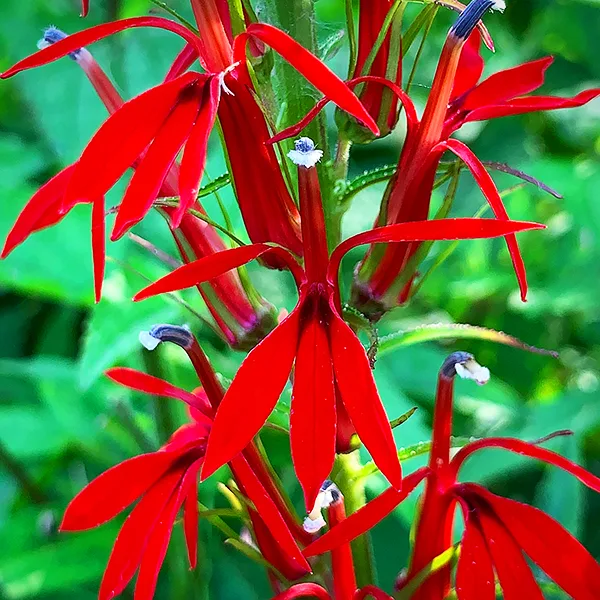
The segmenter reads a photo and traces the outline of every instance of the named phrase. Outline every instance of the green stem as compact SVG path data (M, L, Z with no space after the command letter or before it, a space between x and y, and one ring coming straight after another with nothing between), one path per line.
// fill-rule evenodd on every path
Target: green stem
M14 478L18 483L23 491L34 504L41 504L49 500L48 496L29 475L21 462L11 455L7 448L0 442L0 466L5 468Z
M367 501L365 492L366 480L356 477L362 468L358 450L348 454L341 454L336 457L332 478L339 488L344 497L346 513L349 516L365 505ZM354 540L351 544L357 582L359 588L372 584L376 584L376 575L373 563L373 556L369 532L367 532Z

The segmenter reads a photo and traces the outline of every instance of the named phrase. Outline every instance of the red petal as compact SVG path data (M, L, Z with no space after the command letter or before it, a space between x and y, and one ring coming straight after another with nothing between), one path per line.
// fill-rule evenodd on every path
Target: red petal
M519 545L531 559L571 597L583 600L591 600L600 598L600 566L584 546L552 518L540 510L525 504L497 496L478 486L468 486L485 498Z
M475 29L471 34L462 49L453 85L452 93L450 99L451 102L457 99L470 90L475 87L484 69L484 62L480 53L481 37L479 30Z
M167 504L162 511L161 518L155 526L143 551L143 557L141 562L135 589L134 600L153 600L158 575L166 554L175 519L178 511L191 487L196 485L196 477L201 463L197 460L186 472L178 486L177 491L173 493Z
M464 102L461 108L465 110L472 110L490 105L499 104L534 91L543 85L546 71L553 62L553 57L547 57L526 63L510 69L503 70L492 75L483 81L465 97Z
M177 34L200 51L201 46L198 38L188 29L178 23L160 17L136 17L99 25L71 35L25 58L0 75L2 79L10 77L24 70L41 66L65 56L72 52L99 40L126 29L138 27L153 27L167 30Z
M281 30L267 24L252 24L247 28L246 33L238 36L235 41L234 52L236 61L245 62L245 47L248 36L253 36L265 43L278 53L307 79L311 83L338 106L365 124L375 135L380 134L376 123L359 100L349 89L342 80L329 69L325 64Z
M410 129L418 124L418 118L414 104L411 99L399 86L388 80L382 77L374 76L362 76L347 81L346 84L349 88L352 88L360 83L369 82L378 83L387 87L399 98L405 109L409 132ZM296 124L285 129L268 140L272 144L297 135L310 123L330 101L330 98L324 97L316 103L314 107L309 111L303 119Z
M323 481L327 479L332 469L335 456L336 413L335 409L334 380L331 357L325 321L318 312L320 307L318 303L319 298L309 299L315 302L315 313L306 316L311 320L302 324L294 374L294 382L290 415L290 432L292 456L295 470L299 481L303 489L307 511L312 510L318 493Z
M456 455L451 463L454 470L454 479L465 459L474 452L483 448L502 448L506 450L540 460L560 468L568 472L573 475L586 486L600 493L600 479L582 467L560 455L556 453L536 445L514 438L488 438L475 441L462 448Z
M197 74L189 73L177 79L151 89L127 102L104 123L88 144L76 166L67 189L64 205L68 207L74 202L103 196L138 158L156 135L179 98L182 90L197 79Z
M445 147L458 156L468 167L489 204L497 219L510 220L503 203L502 199L491 177L481 162L465 144L455 139L451 139L446 142L442 142L438 147ZM527 280L525 266L514 234L507 234L505 238L519 284L522 301L526 301L527 291Z
M461 544L461 551L456 574L456 589L458 600L495 600L496 596L494 581L495 581L492 561L484 538L476 511L467 506L464 511L466 524Z
M331 312L330 336L331 350L336 383L344 405L361 440L383 474L395 488L400 489L402 482L401 469L391 428L377 389L366 352L356 335L338 315L333 305Z
M586 104L600 95L600 89L596 88L583 91L572 98L567 98L548 96L534 96L521 98L517 98L503 104L482 107L475 110L466 115L465 122L491 119L501 117L541 111L580 107Z
M180 76L192 65L195 60L199 58L197 49L191 43L186 43L181 52L177 55L165 77L164 81L170 81Z
M364 244L412 241L443 240L474 239L484 239L504 236L521 231L546 228L541 224L521 221L473 218L457 218L453 219L441 219L425 221L416 221L384 226L358 234L345 240L335 248L331 256L328 271L328 280L333 286L336 282L341 259L350 249Z
M179 205L172 215L172 227L177 228L186 211L193 206L196 201L206 162L209 137L215 122L220 99L220 83L219 76L211 77L209 84L205 85L201 108L185 148L181 164L179 179Z
M113 467L95 479L79 492L69 504L66 510L60 527L60 531L75 531L84 530L96 527L111 519L147 491L154 483L158 481L182 453L159 452L141 455L125 461Z
M202 395L196 395L173 385L159 378L134 369L123 367L115 367L107 370L105 373L110 379L121 385L134 390L153 395L162 396L177 399L183 401L191 407L197 409L194 413L194 419L203 423L210 422L210 420L207 416L212 410L210 405L206 397Z
M290 374L298 343L299 308L297 308L250 352L241 365L217 410L208 443L205 461L200 478L205 479L238 454L252 439L258 432L275 406Z
M198 488L194 479L194 485L190 485L189 491L185 500L184 511L184 531L187 551L190 569L194 569L197 565L198 545ZM194 477L198 474L196 470Z
M111 237L112 242L119 239L124 233L143 218L151 208L160 191L164 180L183 145L190 134L199 110L202 88L196 85L185 89L172 112L165 120L148 150L137 166L126 191L118 212Z
M315 583L299 583L280 593L273 597L272 600L292 600L296 598L316 598L319 600L332 600L332 599L328 592L321 586Z
M22 210L7 237L2 251L1 258L5 258L14 248L20 244L32 233L41 229L40 219L45 216L44 227L57 223L66 215L59 210L62 200L75 165L70 165L61 171L42 186L31 198Z
M98 600L110 600L121 593L132 578L141 561L149 538L152 534L154 528L163 517L163 512L168 502L181 480L185 467L170 471L159 480L142 498L125 521L117 537L102 580L99 593Z
M487 544L503 593L504 600L544 600L544 597L519 546L503 522L499 521L497 516L484 504L476 502L477 512Z
M187 423L178 428L171 436L167 442L161 447L161 451L176 452L193 449L203 452L205 450L206 442L210 429L210 424L206 422L202 423L195 422L193 423Z
M89 0L82 0L82 9L81 16L83 17L87 16L89 9Z
M106 253L105 228L105 201L103 196L100 200L94 201L92 205L91 234L93 263L94 283L95 299L96 303L100 301L102 293L102 289L105 271Z
M428 468L422 468L403 478L402 490L398 491L393 488L388 488L381 494L371 501L305 548L303 552L304 556L309 557L322 554L349 542L372 528L383 519L414 490L414 489L430 472Z
M232 269L237 268L256 258L268 252L273 252L284 257L288 253L277 248L264 244L252 244L222 251L182 266L138 292L134 297L134 302L159 294L184 289L210 280ZM288 259L294 260L290 254Z
M231 466L234 474L245 494L254 505L261 518L267 526L272 536L278 543L281 551L288 561L306 574L313 571L298 547L288 527L273 501L244 457L240 455L233 458Z

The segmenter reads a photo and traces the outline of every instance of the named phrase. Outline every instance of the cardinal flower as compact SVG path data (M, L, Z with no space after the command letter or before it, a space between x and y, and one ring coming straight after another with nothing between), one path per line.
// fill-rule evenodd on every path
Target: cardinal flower
M453 385L456 374L483 384L489 377L489 371L477 364L469 353L457 352L448 357L440 370L435 406L431 455L429 465L405 477L402 491L389 489L305 549L304 554L308 557L327 551L347 542L371 528L388 514L425 478L426 485L415 533L415 544L409 569L403 581L405 586L434 559L452 546L452 528L457 505L461 508L466 526L461 542L461 550L456 578L456 590L459 600L492 600L496 597L494 578L498 579L506 598L534 598L542 600L543 596L523 555L527 555L537 565L571 597L591 600L600 596L600 566L583 546L557 522L540 510L522 503L493 494L478 484L458 482L458 474L466 459L474 453L487 448L499 448L540 460L569 472L591 489L600 492L600 479L566 458L539 446L541 440L531 443L512 438L489 438L470 442L450 460L450 439L452 428ZM445 598L449 590L451 569L447 566L434 572L412 597L416 600ZM547 438L572 432L558 432Z
M238 348L250 348L272 328L275 322L272 305L265 302L249 283L243 285L237 272L233 271L197 288L217 325L218 331L231 346ZM74 165L63 170L38 190L25 206L8 235L1 255L3 259L18 245L25 241L33 232L56 224L69 213L63 210L66 193ZM215 228L191 213L184 213L178 229L171 229L182 258L187 262L223 250L227 247L219 236ZM82 48L71 53L70 57L83 70L111 115L123 107L124 101L108 77L87 49ZM105 264L104 215L104 202L96 202L92 209L92 244L96 301L100 300ZM173 165L162 184L159 196L177 196L178 165ZM39 46L46 47L66 38L66 34L52 26L46 30ZM205 213L199 199L192 205L196 212ZM176 208L162 207L163 214L170 217ZM132 166L136 170L140 161L136 161Z
M128 187L118 212L111 238L118 239L147 213L157 196L175 158L184 146L177 185L181 204L172 216L173 228L179 225L184 214L194 203L204 168L209 135L219 110L222 91L236 100L227 100L221 118L224 131L228 131L228 150L237 192L245 196L240 205L251 237L260 241L276 241L299 251L298 227L293 200L275 192L285 186L272 148L263 143L268 137L266 126L253 96L246 67L246 42L252 38L269 45L342 109L347 110L377 133L377 127L355 95L330 69L286 34L270 25L254 24L232 41L226 30L225 5L211 0L194 0L192 4L202 36L198 36L178 23L155 17L132 18L97 26L67 37L21 61L3 74L3 79L24 70L46 64L114 33L134 27L156 27L176 33L186 41L186 46L175 62L165 82L127 102L109 118L94 136L73 168L66 190L63 211L79 201L97 202L138 158L138 168ZM254 144L241 150L238 139L249 126ZM184 72L197 56L207 73ZM254 158L254 169L248 170L248 155ZM257 196L264 199L264 204L256 203L257 191L265 191ZM276 165L279 176L272 173ZM267 163L272 169L261 169ZM253 183L262 182L258 189Z
M113 368L106 373L110 378L121 385L141 392L180 400L188 405L191 422L181 427L159 451L134 457L110 469L87 485L71 502L67 508L61 526L61 531L79 531L96 527L111 519L137 500L137 503L125 521L115 542L99 591L99 600L108 600L122 593L138 570L135 594L136 600L149 600L153 597L157 579L179 509L183 506L183 525L191 569L196 566L198 538L197 476L204 460L207 437L211 428L213 409L205 392L198 390L191 393L176 387L161 379L127 368ZM282 516L245 457L239 455L231 463L231 468L242 493L248 498L254 512L280 546L281 562L285 559L296 568L296 572L305 575L310 570Z
M400 157L397 171L388 184L377 221L381 225L425 219L429 212L431 194L438 164L443 152L450 151L459 157L471 172L497 218L508 218L496 186L482 163L466 145L450 136L466 122L537 111L581 106L599 95L600 89L586 90L572 98L526 95L543 85L545 71L552 62L551 57L534 61L493 75L476 85L483 69L483 60L479 53L481 35L474 29L478 19L490 8L502 9L503 3L490 0L473 0L459 17L449 33L440 58L422 120L409 122L409 132ZM418 248L419 244L406 244L390 247L372 247L357 271L353 294L356 305L363 309L379 314L396 306L406 298L412 273L403 272L409 260ZM506 240L520 287L522 300L526 299L527 285L524 263L514 236L507 236Z
M290 422L292 454L297 475L304 490L306 506L312 507L321 484L327 477L335 460L336 396L340 398L360 438L383 473L396 488L400 486L401 474L390 426L379 398L366 353L357 336L343 320L337 278L341 259L348 250L364 243L440 239L457 239L490 237L541 226L534 224L492 220L460 219L400 224L365 232L342 242L329 257L316 163L322 155L309 138L300 138L290 156L298 166L300 206L305 263L302 269L289 251L276 245L256 244L235 248L181 267L138 293L136 300L198 284L259 257L271 254L287 264L295 279L299 292L298 305L245 359L217 411L201 477L206 478L245 447L262 426L275 406L295 363Z

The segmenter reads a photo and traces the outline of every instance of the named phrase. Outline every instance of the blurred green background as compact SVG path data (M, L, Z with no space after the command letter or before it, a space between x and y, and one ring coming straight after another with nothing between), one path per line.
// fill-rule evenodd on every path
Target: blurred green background
M131 295L166 269L127 238L110 246L104 299L95 307L92 298L89 207L78 207L59 226L35 235L0 264L0 584L1 600L94 598L120 519L85 534L57 534L57 527L66 503L87 481L121 460L159 446L152 400L128 393L103 379L102 372L111 365L148 366L137 341L138 331L160 322L190 323L221 373L231 378L243 355L229 351L208 329L176 302L163 297L132 305ZM559 350L559 360L482 342L452 341L406 346L380 356L375 373L390 418L416 405L421 410L395 433L399 447L429 439L436 373L446 354L456 349L472 351L494 376L484 389L458 382L455 433L460 436L513 435L529 440L559 429L571 428L576 435L549 445L600 475L600 309L600 101L579 109L505 119L463 128L461 135L483 160L505 162L536 177L565 195L561 201L532 186L519 188L505 197L511 217L547 223L548 229L520 236L530 282L529 302L521 304L504 242L463 242L446 263L428 279L411 305L388 315L380 324L380 333L391 333L425 323L470 323L505 331L537 346ZM0 237L4 238L20 209L40 184L77 157L106 114L85 77L69 59L64 60L0 83ZM600 83L600 1L530 0L510 3L504 15L490 15L486 21L497 45L495 56L486 51L487 73L550 53L556 57L542 92L569 95ZM568 476L496 450L469 461L463 476L487 483L495 491L532 502L557 518L600 558L600 498ZM156 598L262 599L269 597L265 573L231 548L203 522L200 568L190 575L182 558L179 530L159 582ZM151 7L149 0L91 0L91 17L85 22L78 18L79 0L6 0L0 4L0 65L3 69L33 51L44 27L53 24L68 32L108 19L146 13ZM136 30L94 45L93 52L127 98L159 82L182 44L167 32ZM390 590L395 575L407 562L408 534L416 503L413 497L373 533L381 586ZM350 176L396 161L403 135L400 127L394 135L368 146L353 148ZM441 10L411 90L422 107L444 34L455 13ZM278 307L292 307L295 297L289 277L250 266L250 273L265 296ZM370 227L384 187L380 184L357 195L343 225L347 234ZM262 437L289 490L299 499L285 437L268 430ZM325 42L344 28L342 0L316 1L319 40ZM165 377L191 389L196 382L181 353L165 347L159 357ZM484 200L464 173L453 214L471 216ZM153 214L136 231L175 256L167 227ZM213 139L207 173L213 178L226 171L217 139ZM201 499L206 505L224 504L212 481L201 486ZM345 76L348 53L345 45L329 61L334 70ZM229 189L221 194L238 231L244 231ZM493 176L501 190L519 183L507 175ZM344 282L349 282L358 251L345 262ZM120 183L108 198L109 206L117 204L125 185ZM193 293L183 295L198 311L207 314ZM214 218L220 219L214 198L205 203ZM369 483L372 494L385 487L376 477ZM185 0L168 3L188 15ZM174 424L184 416L170 405ZM405 463L406 472L417 467L419 458Z

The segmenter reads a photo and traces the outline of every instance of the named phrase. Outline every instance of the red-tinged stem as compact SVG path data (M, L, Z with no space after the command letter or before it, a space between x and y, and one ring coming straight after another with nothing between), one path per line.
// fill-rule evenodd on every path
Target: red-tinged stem
M334 591L334 597L338 600L353 600L354 595L357 588L355 571L351 547L349 542L333 549L331 553L332 568ZM328 513L329 527L332 528L342 522L346 517L344 500L341 496L337 501L333 502L328 508Z
M200 35L201 44L204 50L201 54L202 61L210 72L217 73L222 71L232 64L233 60L233 52L231 42L225 27L222 16L215 0L191 0L192 7Z
M224 391L222 386L218 380L216 374L211 365L206 355L200 347L195 337L190 334L191 340L191 344L185 350L189 357L211 404L216 411L224 395Z
M98 64L91 54L85 49L81 49L77 56L76 61L83 70L110 114L115 113L124 103L124 101L106 74Z
M309 282L325 282L328 263L329 261L326 230L322 199L317 168L298 166L298 182L303 244L304 249L305 269L306 275Z

